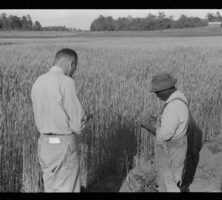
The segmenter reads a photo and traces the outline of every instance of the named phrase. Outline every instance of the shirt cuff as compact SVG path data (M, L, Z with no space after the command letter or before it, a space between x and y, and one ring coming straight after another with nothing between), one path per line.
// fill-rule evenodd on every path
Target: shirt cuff
M160 131L160 127L157 127L156 130L156 142L157 144L161 144L165 141L161 138Z

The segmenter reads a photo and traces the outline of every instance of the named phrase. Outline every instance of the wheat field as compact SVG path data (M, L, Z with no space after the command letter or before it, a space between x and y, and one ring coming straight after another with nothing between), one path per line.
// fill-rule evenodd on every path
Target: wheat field
M155 96L149 92L152 76L159 72L165 71L169 72L179 80L177 86L189 99L191 112L204 134L204 140L212 140L221 130L220 116L222 107L221 101L222 63L222 37L181 37L177 38L151 37L106 37L86 38L77 37L73 38L49 39L7 39L8 43L2 43L6 41L0 38L0 152L1 159L0 166L0 192L11 191L38 192L43 190L41 174L36 153L37 142L39 135L34 123L30 94L32 85L38 76L49 70L56 52L63 47L75 49L79 58L79 64L75 77L77 94L86 113L92 113L94 117L85 128L82 135L77 137L81 156L82 185L85 186L111 173L117 174L123 173L125 169L133 160L134 156L149 158L153 155L153 137L144 131L140 131L136 125L136 121L146 121L150 114L157 116L160 111L162 104Z

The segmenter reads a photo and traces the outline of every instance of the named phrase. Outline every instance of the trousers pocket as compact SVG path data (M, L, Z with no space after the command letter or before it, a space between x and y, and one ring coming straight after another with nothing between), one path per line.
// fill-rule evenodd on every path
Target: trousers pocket
M170 166L174 168L178 168L184 165L186 153L186 147L181 147L183 148L181 148L176 149L175 147L174 151L171 151L171 153L169 157L170 157L169 162L170 160Z
M75 146L72 145L74 145L73 143L69 143L67 146L66 153L65 158L64 156L63 164L67 166L67 167L71 169L75 166L78 166L79 164L79 157L78 152Z
M70 169L74 167L75 166L79 165L79 158L74 138L70 138L66 137L68 138L61 138L61 142L59 143L49 143L49 138L41 138L38 142L38 155L40 164L43 170L47 168L54 172L58 169L62 167L63 165Z
M54 171L56 167L60 166L66 151L64 144L61 143L57 144L50 144L50 143L46 141L48 140L44 141L40 141L38 145L38 155L40 164L42 168L48 168L52 171Z

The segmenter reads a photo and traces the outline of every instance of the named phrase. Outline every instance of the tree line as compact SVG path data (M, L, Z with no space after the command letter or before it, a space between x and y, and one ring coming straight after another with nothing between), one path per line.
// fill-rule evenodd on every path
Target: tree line
M202 19L198 17L188 17L182 14L178 20L174 20L174 17L172 16L167 17L164 12L160 12L156 15L150 13L144 18L133 18L132 16L124 17L120 17L115 20L112 16L105 17L101 15L91 23L90 31L144 31L159 30L175 28L200 27L207 26L209 21L210 22L222 21L222 17L219 12L214 13L207 13L206 18ZM48 26L44 27L37 21L33 22L30 15L20 17L13 15L6 16L8 15L5 12L0 15L0 30L17 30L48 31L82 31L74 28L68 28L65 26Z
M175 28L199 27L207 26L208 22L217 21L222 21L222 18L219 12L215 13L217 14L209 13L208 13L205 19L202 19L198 17L188 17L185 15L181 15L179 19L175 21L173 16L167 17L166 16L164 12L160 12L156 15L150 13L144 18L134 18L131 16L125 17L121 17L115 20L111 16L105 17L101 15L91 23L90 30L93 31L144 31L159 30Z
M35 21L33 24L33 22L30 15L19 17L12 15L7 16L7 14L6 13L2 13L0 16L0 30L22 30L41 31L66 31L71 30L65 27L67 26L52 26L42 27L42 26L39 21Z
M209 13L207 14L207 18L209 22L219 22L217 21L222 22L222 15L221 17L220 12L216 12L215 14L211 13Z

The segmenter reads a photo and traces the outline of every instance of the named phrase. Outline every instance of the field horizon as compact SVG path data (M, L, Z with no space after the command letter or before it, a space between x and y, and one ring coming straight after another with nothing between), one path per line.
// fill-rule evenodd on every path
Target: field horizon
M0 33L0 38L61 38L66 37L70 38L75 37L125 37L189 37L210 36L222 36L222 28L214 28L206 26L207 27L201 27L174 29L155 30L151 31L97 31L93 32L89 31L20 31L16 30L16 31L12 30L10 31L6 30L6 31L1 30Z

